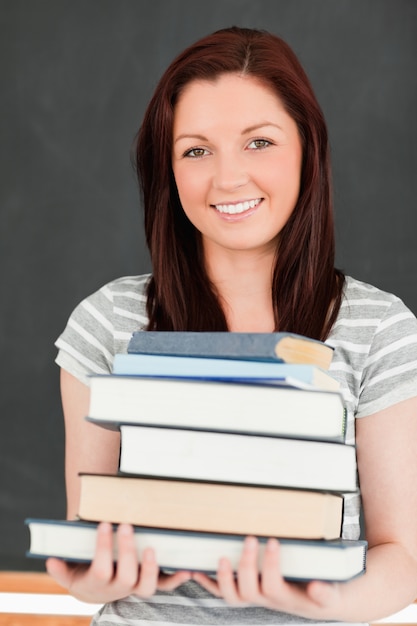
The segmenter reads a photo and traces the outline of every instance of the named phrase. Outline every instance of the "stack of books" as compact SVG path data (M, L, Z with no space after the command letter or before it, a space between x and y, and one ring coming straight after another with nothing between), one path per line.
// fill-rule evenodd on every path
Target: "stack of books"
M268 537L277 537L282 545L282 575L289 580L348 580L365 572L367 542L342 540L343 495L358 489L355 448L345 443L346 413L338 383L328 373L333 350L324 343L287 333L136 332L129 343L128 354L115 355L113 374L91 377L91 398L88 420L101 427L121 430L121 443L118 475L82 474L78 521L28 519L31 541L28 556L43 557L52 555L67 559L91 560L94 552L96 526L99 521L134 524L139 557L145 547L153 546L161 568L216 572L219 558L226 555L237 568L245 535L258 536L262 549Z

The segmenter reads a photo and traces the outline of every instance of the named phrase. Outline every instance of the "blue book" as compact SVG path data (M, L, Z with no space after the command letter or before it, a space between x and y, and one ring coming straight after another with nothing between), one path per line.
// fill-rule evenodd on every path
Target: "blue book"
M323 342L297 334L285 332L259 333L255 332L201 332L179 331L137 331L132 334L128 347L128 353L139 353L222 358L269 361L289 363L310 363L325 369L329 368L333 355L333 348Z
M135 376L197 378L216 380L265 381L302 388L315 388L327 390L339 390L340 383L327 372L313 365L305 364L289 364L270 361L253 361L249 360L157 355L151 354L116 354L113 365L113 374Z

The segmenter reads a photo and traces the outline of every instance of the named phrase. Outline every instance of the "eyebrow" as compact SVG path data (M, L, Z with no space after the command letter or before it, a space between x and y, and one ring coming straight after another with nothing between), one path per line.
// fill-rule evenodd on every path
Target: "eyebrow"
M264 127L268 127L271 126L278 129L281 131L284 129L279 125L271 122L265 121L248 127L242 131L242 135L245 134L249 133Z
M277 124L270 122L261 122L248 127L242 130L241 134L242 136L246 134L250 133L261 128L267 127L271 126L281 131L283 130L282 127ZM208 138L200 134L186 133L180 135L176 138L174 144L180 140L185 139L196 139L205 142L209 141Z

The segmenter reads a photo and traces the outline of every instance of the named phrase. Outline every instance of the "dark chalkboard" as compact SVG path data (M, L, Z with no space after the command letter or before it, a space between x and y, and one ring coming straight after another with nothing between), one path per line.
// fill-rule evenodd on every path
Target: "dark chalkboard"
M24 558L28 538L23 523L25 516L60 517L65 514L63 467L64 441L54 343L77 301L114 277L148 271L149 265L144 243L137 189L130 163L130 147L148 99L159 76L174 55L186 45L210 31L233 24L270 29L290 42L308 71L328 120L333 154L339 267L356 277L398 294L417 313L417 210L417 141L416 114L417 2L411 0L116 0L0 0L0 137L1 394L0 481L0 568L31 569L43 566Z

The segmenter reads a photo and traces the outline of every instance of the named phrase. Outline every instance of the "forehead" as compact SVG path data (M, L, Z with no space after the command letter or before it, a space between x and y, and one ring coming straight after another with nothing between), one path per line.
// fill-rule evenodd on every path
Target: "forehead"
M282 101L272 87L256 77L238 74L223 74L212 80L194 80L187 84L179 95L174 112L174 125L190 123L200 120L208 122L216 117L229 118L235 118L242 115L251 117L266 114L277 114L285 112Z

